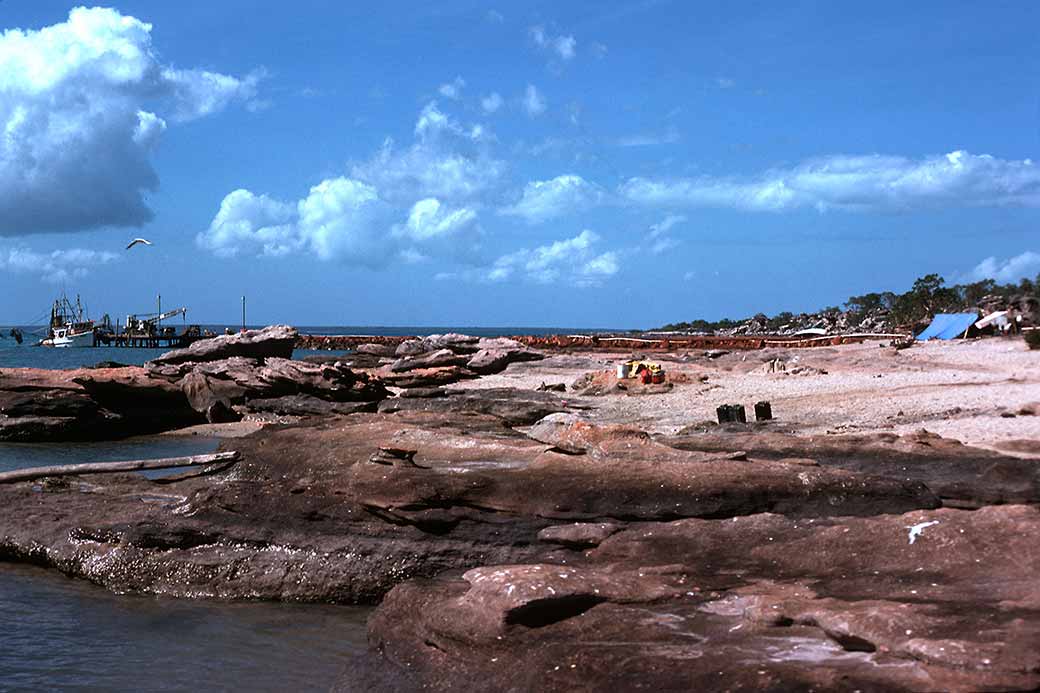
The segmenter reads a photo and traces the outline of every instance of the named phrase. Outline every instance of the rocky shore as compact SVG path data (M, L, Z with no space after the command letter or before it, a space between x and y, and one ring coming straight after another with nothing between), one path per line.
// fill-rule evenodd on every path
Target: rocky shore
M613 362L634 354L601 352L557 355L511 341L442 334L393 346L373 342L349 355L292 361L293 330L280 327L202 342L139 367L58 372L0 371L0 438L21 441L112 437L243 418L268 422L260 431L222 443L239 461L155 480L132 474L105 474L0 484L0 559L36 563L111 589L189 598L260 599L379 604L369 624L371 654L341 686L342 690L744 690L1019 690L1040 687L1040 548L1040 459L921 430L921 422L996 419L1017 424L1018 440L1040 440L1029 398L1040 393L1028 370L1038 358L1022 350L1002 360L983 354L989 375L939 378L968 353L924 350L910 357L876 345L815 350L810 369L770 371L735 354L687 353L664 363L671 387L640 391L608 382ZM703 414L747 391L773 399L776 421L715 426ZM866 379L910 415L880 424L857 410L857 397L872 398ZM944 406L926 387L950 389L956 380L964 408L934 419L913 407ZM762 358L793 359L773 350Z

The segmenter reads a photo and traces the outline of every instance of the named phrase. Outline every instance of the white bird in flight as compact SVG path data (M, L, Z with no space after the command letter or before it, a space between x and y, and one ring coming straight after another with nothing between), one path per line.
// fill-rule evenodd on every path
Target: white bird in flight
M127 250L138 244L153 245L149 240L142 238L134 238L126 247Z

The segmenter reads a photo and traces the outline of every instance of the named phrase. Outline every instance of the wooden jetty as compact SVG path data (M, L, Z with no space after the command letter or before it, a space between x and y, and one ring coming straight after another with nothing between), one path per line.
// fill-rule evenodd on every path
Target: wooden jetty
M202 330L198 324L187 325L179 334L174 326L163 326L162 321L178 316L186 316L187 308L181 307L165 312L161 312L140 317L136 315L128 315L122 329L112 329L106 320L106 327L99 327L94 329L94 346L109 346L133 348L164 348L171 349L188 347L197 340L217 336L211 332Z
M157 329L127 330L119 332L107 332L100 330L94 330L94 347L100 347L106 346L130 348L164 348L171 349L188 347L196 341L217 336L211 333L202 331L198 325L189 325L186 329L178 333L173 328Z

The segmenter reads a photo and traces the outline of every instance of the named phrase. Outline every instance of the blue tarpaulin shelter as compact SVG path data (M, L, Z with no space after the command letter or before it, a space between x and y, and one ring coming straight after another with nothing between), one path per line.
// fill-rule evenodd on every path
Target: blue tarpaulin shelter
M976 313L958 313L954 314L936 314L931 323L923 332L917 335L916 339L922 341L930 339L936 339L949 340L957 338L965 334L968 329L974 325L978 318Z

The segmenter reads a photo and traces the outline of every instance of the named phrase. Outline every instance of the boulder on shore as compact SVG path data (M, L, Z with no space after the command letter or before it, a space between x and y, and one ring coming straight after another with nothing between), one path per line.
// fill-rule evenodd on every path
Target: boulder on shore
M186 348L170 351L152 360L146 365L153 366L174 365L189 362L204 362L215 361L233 357L241 357L261 359L276 357L287 359L291 358L298 332L295 328L285 325L269 326L259 330L248 330L230 335L223 335L198 341Z
M197 342L189 348L168 352L148 363L147 368L133 367L70 370L0 369L0 441L51 441L106 440L167 431L208 421L214 423L237 420L253 401L260 403L252 410L298 415L338 414L374 409L377 402L390 394L379 379L354 370L340 361L318 364L295 361L278 355L291 353L296 330L282 325Z
M450 366L464 366L467 360L449 349L437 349L439 350L417 355L404 357L391 364L390 369L394 372L403 372L420 369L436 368Z
M205 419L191 407L179 388L139 367L103 369L79 369L64 371L37 369L0 369L0 441L39 442L115 439L134 435L152 433L200 423Z
M544 358L544 354L512 340L506 339L498 339L496 340L481 340L481 347L466 364L468 368L482 375L494 374L500 372L512 363L528 361L536 361Z
M220 402L227 406L242 405L249 409L256 409L252 402L264 401L268 403L263 410L277 413L302 415L313 414L346 413L350 408L319 405L315 401L330 403L367 402L374 403L387 397L389 393L380 381L361 372L354 371L342 363L328 364L316 364L279 358L269 358L263 363L250 359L236 357L225 361L193 364L191 370L176 382L196 411L205 412L215 403ZM306 400L285 399L304 396Z
M488 375L502 372L512 363L541 360L545 355L510 338L483 338L453 333L439 335L430 335L421 339L407 340L398 345L395 353L398 358L387 370L391 374L416 372L416 377L427 371L430 376L398 379L391 375L381 376L399 387L426 387L451 383L448 369L455 368L456 380L477 375Z

